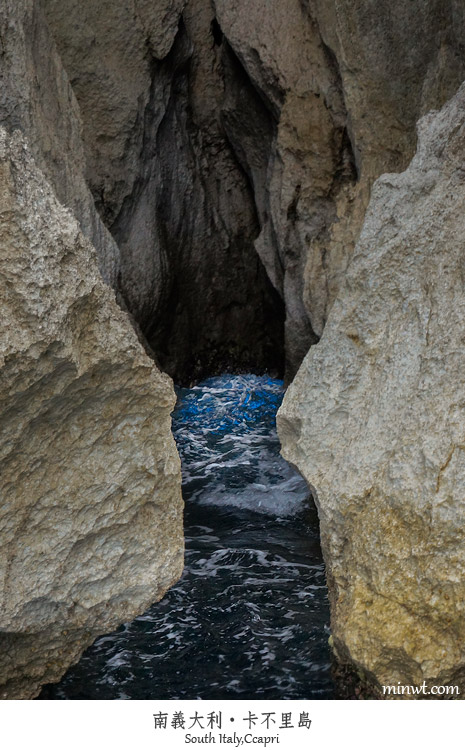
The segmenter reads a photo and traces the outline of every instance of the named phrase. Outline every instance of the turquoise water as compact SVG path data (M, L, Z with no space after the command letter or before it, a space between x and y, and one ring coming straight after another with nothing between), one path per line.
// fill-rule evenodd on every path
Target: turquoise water
M316 514L307 487L299 475L280 457L274 417L284 395L281 381L250 375L214 377L191 389L180 389L178 403L173 416L173 429L183 463L183 492L185 500L186 565L182 580L145 613L114 633L99 638L57 685L44 687L41 699L173 699L178 698L271 699L290 698L325 699L334 697L328 645L329 610Z

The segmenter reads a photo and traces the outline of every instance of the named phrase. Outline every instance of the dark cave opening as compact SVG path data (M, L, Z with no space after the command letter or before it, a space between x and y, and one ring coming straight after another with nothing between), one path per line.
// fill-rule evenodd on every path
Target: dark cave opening
M214 44L220 47L223 42L224 35L218 22L216 18L214 18L211 23L211 33L213 37Z
M240 153L234 143L234 132L240 138L243 127L235 128L239 118L247 120L247 107L259 108L263 127L259 139L260 159L265 166L273 126L257 93L247 91L246 110L238 109L238 119L231 115L231 106L240 106L244 72L233 67L218 23L214 21L209 28L214 45L196 52L182 21L173 48L165 59L154 66L151 101L145 115L142 168L136 189L125 202L111 229L121 249L122 263L119 291L153 351L160 367L182 386L221 373L266 373L282 379L284 372L284 303L279 292L274 288L253 244L261 231L260 206L254 187L254 176L248 166L250 155ZM217 95L200 109L197 99L201 99L205 81L196 79L200 65L199 54L217 61L216 74L209 83ZM258 120L251 108L249 120ZM240 79L235 85L232 80L236 74Z

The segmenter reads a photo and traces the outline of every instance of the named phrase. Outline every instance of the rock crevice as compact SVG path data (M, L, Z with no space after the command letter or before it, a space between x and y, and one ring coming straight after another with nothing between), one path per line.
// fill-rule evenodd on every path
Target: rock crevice
M284 451L318 489L323 544L328 565L335 644L341 657L361 667L377 686L384 680L446 679L461 671L459 491L464 451L460 409L461 285L460 232L463 89L441 113L424 117L416 158L416 120L454 95L465 76L465 17L461 0L366 2L355 0L113 0L3 0L0 10L1 229L4 237L1 264L3 338L2 385L2 505L6 538L4 620L6 693L32 694L43 679L55 679L95 634L130 616L163 592L180 572L180 474L168 421L174 398L172 384L154 363L182 384L225 370L282 373L293 383L279 419ZM149 551L147 528L161 544ZM128 525L137 529L136 544L129 539ZM36 592L24 585L31 574ZM443 394L438 407L432 392Z

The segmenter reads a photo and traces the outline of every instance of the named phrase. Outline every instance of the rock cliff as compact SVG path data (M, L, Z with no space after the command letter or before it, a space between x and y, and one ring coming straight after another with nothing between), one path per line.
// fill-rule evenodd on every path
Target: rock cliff
M78 105L38 3L33 0L4 0L0 7L0 30L1 48L0 71L0 123L11 132L19 127L27 136L31 150L38 165L48 177L60 201L72 210L79 221L83 232L92 241L98 252L99 268L106 281L114 286L119 272L119 250L113 238L101 220L85 178L86 164L81 134L82 124Z
M174 393L168 376L160 374L141 348L125 314L116 305L113 294L100 277L95 251L68 210L62 207L32 158L32 151L18 130L10 137L0 129L0 278L2 309L0 324L0 527L2 531L0 633L0 698L33 698L42 683L56 680L98 634L113 628L160 598L181 573L183 554L180 464L170 430Z
M460 2L361 2L357 0L288 0L285 4L276 0L214 0L219 24L259 96L266 105L273 127L266 152L250 145L250 119L258 131L268 132L244 98L241 103L242 125L232 142L239 145L252 181L262 229L255 246L285 303L287 375L290 380L311 344L321 335L332 303L335 298L361 228L373 180L383 172L405 168L415 150L415 124L420 115L444 103L454 93L465 77L464 49L465 39L464 9Z
M44 0L44 8L82 112L88 169L87 175L98 209L120 248L122 262L117 288L151 344L162 367L179 382L226 370L273 370L279 373L283 368L283 305L254 249L254 241L260 230L249 179L236 157L221 123L225 83L221 32L216 30L214 10L206 0L140 2L119 0L105 3Z
M290 0L284 5L277 0L168 0L94 3L89 0L40 0L80 107L87 164L86 176L102 219L116 240L122 258L117 288L167 371L180 381L230 367L281 370L285 356L288 381L295 374L310 345L319 339L360 231L373 182L383 171L404 169L415 150L415 124L419 116L446 102L465 78L463 9L460 2L376 3Z
M356 665L379 690L381 685L456 685L465 690L464 618L465 570L463 491L465 486L464 337L465 291L463 225L465 190L463 155L465 147L465 85L440 112L427 115L420 121L418 151L405 173L383 175L375 184L361 236L319 344L310 351L288 392L277 420L285 457L297 466L316 490L332 609L332 630L338 659Z

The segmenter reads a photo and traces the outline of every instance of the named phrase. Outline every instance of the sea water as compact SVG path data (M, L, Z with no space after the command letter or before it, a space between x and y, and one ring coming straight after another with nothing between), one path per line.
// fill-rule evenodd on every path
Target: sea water
M284 393L282 382L264 376L242 375L211 378L192 388L178 390L178 403L173 416L173 430L182 460L186 545L185 571L180 581L143 615L120 627L116 632L99 638L57 685L44 687L41 699L250 699L325 699L334 697L328 644L329 614L324 568L319 542L318 519L305 481L280 457L275 418Z

